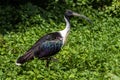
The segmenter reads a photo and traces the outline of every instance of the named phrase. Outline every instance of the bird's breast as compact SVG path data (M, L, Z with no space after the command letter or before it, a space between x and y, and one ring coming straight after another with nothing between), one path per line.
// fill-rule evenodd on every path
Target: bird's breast
M65 32L67 31L60 31L60 33L62 37L62 39L61 39L63 42L64 45L67 39L67 37L69 33L69 31Z

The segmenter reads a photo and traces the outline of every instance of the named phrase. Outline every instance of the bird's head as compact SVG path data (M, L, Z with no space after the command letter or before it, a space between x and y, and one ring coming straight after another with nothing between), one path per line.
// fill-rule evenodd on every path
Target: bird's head
M70 10L66 10L65 15L67 17L72 17L74 12L73 12Z
M70 18L74 16L76 16L86 19L89 23L93 23L92 22L90 19L83 15L77 13L70 10L66 10L65 15L65 17L69 19Z

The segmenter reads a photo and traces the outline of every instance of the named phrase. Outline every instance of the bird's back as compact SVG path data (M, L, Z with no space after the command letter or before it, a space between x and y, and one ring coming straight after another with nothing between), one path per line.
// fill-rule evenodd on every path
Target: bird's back
M16 65L20 65L26 62L27 61L34 59L34 57L40 58L40 59L49 57L55 54L60 51L61 48L63 44L63 41L61 40L63 40L59 32L53 32L55 33L50 33L46 35L45 35L38 40L25 54L19 57L16 63Z
M61 33L55 32L54 33L50 33L46 35L45 35L38 40L26 53L31 52L35 55L35 57L43 58L44 57L48 57L53 55L57 53L61 48L63 44L62 42L62 38L60 34Z

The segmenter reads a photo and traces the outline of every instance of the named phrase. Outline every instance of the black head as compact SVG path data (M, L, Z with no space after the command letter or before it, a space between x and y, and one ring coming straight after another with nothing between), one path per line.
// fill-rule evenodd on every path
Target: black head
M67 17L72 17L73 16L73 12L70 10L66 10L65 15Z
M66 10L65 15L66 18L68 19L74 16L76 16L86 19L89 23L93 23L92 22L90 19L83 15L77 13L70 10Z

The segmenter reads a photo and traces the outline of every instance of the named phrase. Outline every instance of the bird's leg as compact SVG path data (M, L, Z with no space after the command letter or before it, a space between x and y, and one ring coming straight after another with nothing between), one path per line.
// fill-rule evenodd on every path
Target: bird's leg
M49 67L49 65L51 58L46 58L46 67Z
M53 57L48 57L50 58L46 58L46 67L49 67L49 64L51 60L57 62L59 60Z

